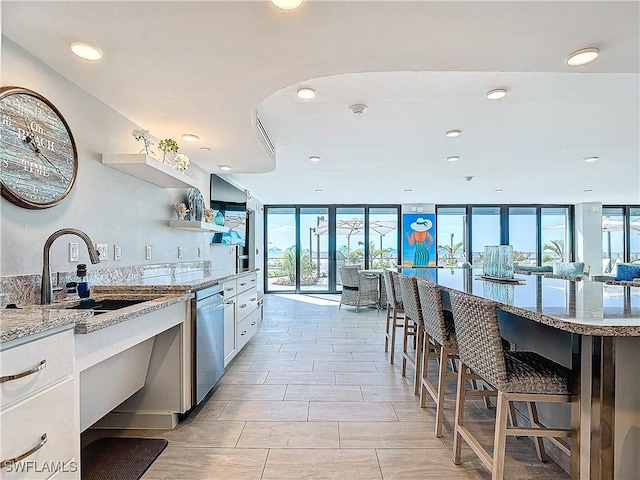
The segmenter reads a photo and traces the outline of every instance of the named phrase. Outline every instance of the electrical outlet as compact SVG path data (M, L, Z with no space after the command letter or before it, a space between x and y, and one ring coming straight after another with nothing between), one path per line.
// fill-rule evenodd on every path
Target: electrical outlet
M179 246L178 249L178 258L182 258L183 254L183 250L182 246Z
M69 262L78 262L79 260L78 256L79 254L78 252L79 244L75 242L69 242L68 246L69 248Z
M201 258L202 254L202 249L201 247L197 247L197 257L200 258Z
M96 243L95 246L100 256L100 261L102 262L108 260L108 244L100 243Z
M146 246L145 247L145 259L147 260L151 260L152 258L152 245L148 245Z
M118 261L121 260L122 253L122 249L121 245L115 244L114 245L114 251L113 256L114 260Z

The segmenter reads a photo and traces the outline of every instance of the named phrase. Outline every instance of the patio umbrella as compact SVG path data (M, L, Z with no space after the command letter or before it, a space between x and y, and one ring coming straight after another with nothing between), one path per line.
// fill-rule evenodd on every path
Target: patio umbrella
M364 234L365 230L365 223L363 218L349 218L345 219L340 219L336 220L336 235L343 235L347 236L347 246L348 254L350 251L350 242L351 236L355 235ZM382 245L382 237L397 228L397 221L373 220L369 222L369 228L370 232L374 232L380 235L380 240ZM328 233L328 221L325 219L320 219L316 228L316 235L323 235Z
M612 259L611 232L618 231L622 231L624 228L624 222L621 218L602 217L602 231L607 233L607 248L608 256L607 254L608 264L605 270L605 273L610 273L613 268ZM640 220L630 222L630 230L640 231Z

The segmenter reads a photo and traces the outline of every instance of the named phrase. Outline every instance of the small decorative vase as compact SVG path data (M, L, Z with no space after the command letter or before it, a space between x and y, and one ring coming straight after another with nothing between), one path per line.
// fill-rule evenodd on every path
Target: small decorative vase
M214 220L217 225L223 226L225 221L224 216L221 211L218 211L215 216L215 218Z

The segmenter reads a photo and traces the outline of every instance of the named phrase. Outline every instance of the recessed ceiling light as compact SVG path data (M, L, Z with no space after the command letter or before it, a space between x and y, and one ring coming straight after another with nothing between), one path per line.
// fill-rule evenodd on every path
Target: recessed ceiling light
M584 192L585 194L589 194L593 192L593 190L589 189L585 189Z
M450 162L455 162L459 160L459 157L457 156L449 156L448 158L447 156L447 161Z
M315 192L317 193L321 193L324 191L321 189L316 189Z
M583 159L583 161L586 163L591 163L596 161L600 158L598 157L588 157Z
M97 61L103 59L103 54L101 50L94 46L85 42L75 41L70 43L70 47L71 51L77 56L83 59L91 61Z
M411 193L412 191L412 189L405 189L404 192L407 193Z
M182 137L183 140L189 142L195 142L199 140L200 138L200 137L194 134L183 134Z
M368 107L367 105L363 104L354 104L350 106L349 105L349 110L356 116L361 116Z
M495 192L498 193L502 193L503 191L503 189L495 189Z
M454 138L460 136L461 132L460 130L450 130L445 133L445 136L450 138Z
M284 10L293 10L297 8L302 4L303 0L271 0L271 3L278 8Z
M229 165L219 165L219 168L224 171L228 171L232 169Z
M567 57L566 61L567 65L572 66L582 66L590 63L594 61L599 55L599 48L591 47L578 50L572 53Z
M203 146L199 148L202 150L207 151L211 151L211 148L206 146Z
M314 162L318 162L320 161L320 157L318 156L310 156L309 159L309 161Z
M494 89L486 93L486 97L491 100L497 100L502 98L506 96L508 90L501 88L498 89Z
M309 87L302 87L297 90L297 94L298 98L303 99L311 99L315 97L315 90Z

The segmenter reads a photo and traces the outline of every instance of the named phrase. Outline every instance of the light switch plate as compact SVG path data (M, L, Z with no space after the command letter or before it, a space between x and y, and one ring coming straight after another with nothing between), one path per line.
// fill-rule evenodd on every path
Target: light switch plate
M183 250L182 246L179 246L178 249L178 258L182 258L183 254Z
M121 260L122 250L122 249L121 245L115 244L114 245L114 255L113 253L114 260L118 261Z
M102 262L108 260L108 244L100 243L98 243L94 245L100 256L100 261Z
M77 262L79 261L78 254L78 248L79 244L75 242L69 242L68 246L69 248L69 262Z
M202 253L202 249L201 247L197 247L197 257L200 258L201 258Z
M145 259L147 260L151 260L152 258L152 245L148 245L146 246L145 247Z

